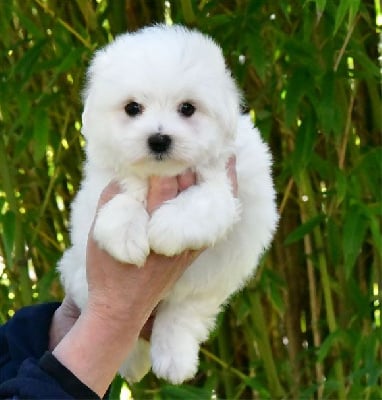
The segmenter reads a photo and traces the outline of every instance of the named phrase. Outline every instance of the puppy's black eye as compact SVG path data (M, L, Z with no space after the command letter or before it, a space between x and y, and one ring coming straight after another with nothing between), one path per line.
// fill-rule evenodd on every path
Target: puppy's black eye
M195 106L188 102L183 102L185 103L181 103L178 110L180 114L186 117L190 117L193 115L196 110Z
M128 103L125 107L125 111L128 116L133 117L134 117L142 113L143 111L143 106L138 103L133 101L133 102Z

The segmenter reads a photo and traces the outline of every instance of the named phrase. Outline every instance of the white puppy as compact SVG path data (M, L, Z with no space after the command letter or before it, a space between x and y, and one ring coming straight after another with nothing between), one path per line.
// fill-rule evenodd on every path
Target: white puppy
M96 54L89 68L83 116L83 133L87 141L84 180L72 207L71 233L72 247L65 252L59 266L63 285L81 309L87 302L85 263L86 242L101 191L112 180L118 181L124 191L100 209L95 223L94 236L99 244L118 260L142 267L150 250L170 256L188 249L208 247L187 270L157 309L150 345L139 339L134 350L121 368L121 373L130 381L139 380L149 370L151 363L155 374L174 383L179 383L194 376L197 370L199 344L207 339L217 314L230 295L239 289L254 272L259 257L270 242L278 219L270 170L271 158L267 148L248 117L239 115L240 95L224 61L220 47L201 33L176 26L156 25L131 34L124 34ZM189 168L196 172L197 183L157 209L150 217L145 208L149 175L175 176ZM239 189L237 199L233 194L225 168L228 158L235 154Z

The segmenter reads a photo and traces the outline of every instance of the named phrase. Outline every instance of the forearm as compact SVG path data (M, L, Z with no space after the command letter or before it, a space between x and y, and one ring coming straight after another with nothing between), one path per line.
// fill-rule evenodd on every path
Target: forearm
M55 357L80 380L87 386L101 397L104 395L122 363L129 353L137 340L140 330L145 322L144 318L137 312L135 318L130 320L129 324L118 321L114 323L107 320L97 313L85 311L79 318L72 328L56 347L52 352Z

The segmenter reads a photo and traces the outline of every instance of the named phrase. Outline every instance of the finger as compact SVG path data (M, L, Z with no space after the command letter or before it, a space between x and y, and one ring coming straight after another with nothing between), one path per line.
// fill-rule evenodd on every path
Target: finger
M147 210L150 214L164 202L173 198L175 198L178 192L178 185L176 177L150 177L149 182L149 186L147 200Z
M70 296L71 295L66 295L63 300L61 305L63 312L65 316L74 318L78 318L81 312L79 308L74 301Z
M186 171L177 177L178 188L179 192L181 192L185 190L191 186L196 184L196 174L189 169L186 170Z
M227 175L231 182L232 190L234 196L237 197L238 193L238 184L237 180L236 163L236 158L235 156L231 156L228 161L226 165Z
M121 189L118 183L114 181L111 181L104 189L101 194L99 199L97 208L99 208L108 202L115 196L119 193L121 193Z

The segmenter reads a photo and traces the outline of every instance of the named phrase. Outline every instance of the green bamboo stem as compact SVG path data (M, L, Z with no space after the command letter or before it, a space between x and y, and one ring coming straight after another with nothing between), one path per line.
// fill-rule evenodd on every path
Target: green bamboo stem
M252 322L254 329L254 333L256 337L258 345L258 349L260 356L263 361L269 389L272 398L276 399L284 397L284 391L279 380L270 342L267 332L267 326L264 315L259 293L255 292L250 298L252 309Z
M187 23L191 25L195 23L196 19L195 12L194 14L192 2L189 0L181 0L180 2L182 9L184 17Z
M233 352L231 347L230 334L229 321L226 313L223 317L223 322L220 330L217 336L217 340L219 352L221 358L228 366L231 361ZM234 398L235 394L235 386L232 374L228 373L224 376L223 383L226 398Z
M310 307L312 331L314 347L319 348L321 344L321 334L319 328L319 313L317 305L317 288L312 258L310 257L313 253L313 244L311 235L305 235L304 242L305 254L308 256L306 261L307 263L307 271L309 286ZM320 400L323 398L323 393L324 373L322 364L316 360L315 365L316 375L316 379L319 386L317 393L317 399ZM304 202L300 202L300 210L302 223L306 223L308 219L308 214Z
M218 364L224 369L227 369L243 381L247 381L247 376L243 373L237 369L229 365L218 357L203 347L201 347L201 353Z
M316 248L319 249L318 254L318 264L321 280L327 317L329 332L333 333L337 331L337 325L334 308L332 295L330 285L330 279L328 271L327 261L324 252L320 249L324 249L324 240L320 228L316 227L313 231L313 236ZM317 207L314 200L315 198L308 175L307 175L306 171L302 171L300 175L299 183L301 194L307 195L306 209L310 217L313 218L317 216ZM336 357L334 364L334 372L339 385L338 392L338 399L341 400L346 398L346 393L344 372L342 360L339 357L339 348L338 344L333 345L333 346Z
M9 163L8 165L7 161L8 157L7 157L5 144L3 135L0 135L0 175L2 183L3 189L5 193L8 205L10 210L16 215L18 214L18 203L15 194L14 190L15 186L11 175ZM11 265L11 262L8 263Z
M10 259L7 253L6 262L9 269L15 271L18 277L19 283L18 287L22 305L30 304L32 299L32 295L25 257L25 246L21 218L19 211L19 206L14 189L16 187L7 159L6 148L3 135L0 135L0 177L9 207L15 217L15 230L13 248L13 253Z

